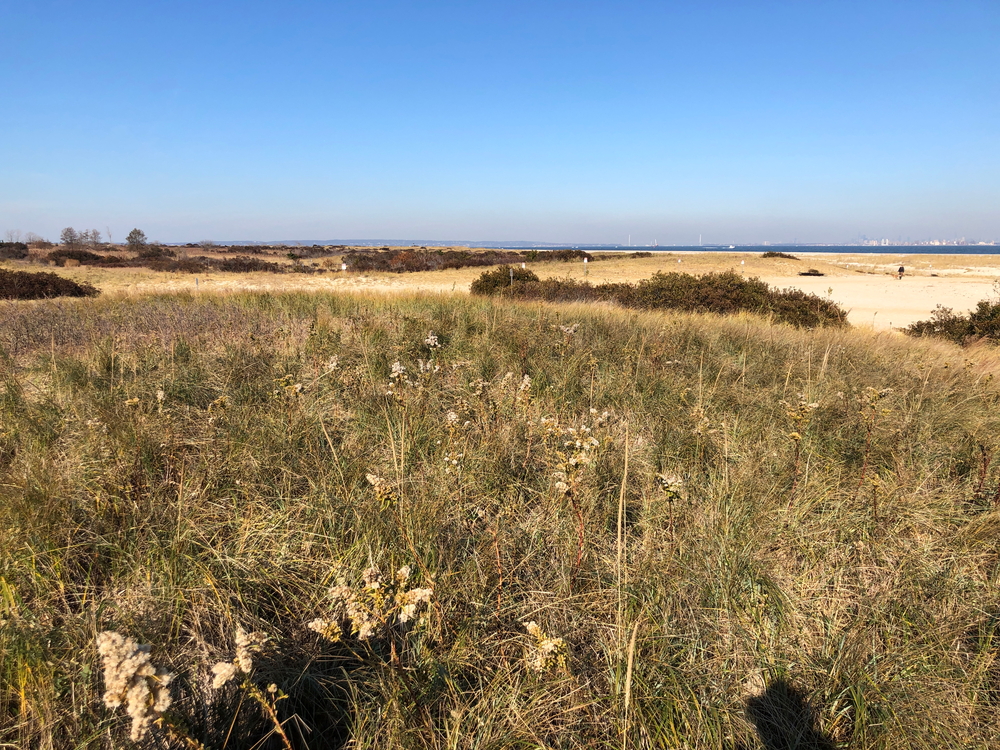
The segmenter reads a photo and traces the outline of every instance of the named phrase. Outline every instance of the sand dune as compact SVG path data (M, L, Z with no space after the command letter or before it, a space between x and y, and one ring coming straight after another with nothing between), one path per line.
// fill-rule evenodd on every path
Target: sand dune
M851 323L883 329L902 327L927 318L938 304L963 312L971 310L979 300L996 296L994 281L1000 278L1000 256L978 255L887 255L798 253L798 260L764 259L757 253L702 253L666 251L643 259L611 254L584 267L582 263L539 263L529 266L542 278L551 276L587 280L593 283L636 281L661 271L705 272L731 270L754 276L782 289L792 287L830 298L848 310ZM58 270L61 274L91 283L106 292L133 294L182 291L194 292L296 289L335 290L359 289L388 292L464 293L484 269L476 268L403 274L365 273L286 274L253 273L249 274L215 273L198 275L154 272L146 269L107 269L83 267ZM798 276L800 271L815 268L824 276ZM893 272L901 265L907 269L903 279L897 280Z

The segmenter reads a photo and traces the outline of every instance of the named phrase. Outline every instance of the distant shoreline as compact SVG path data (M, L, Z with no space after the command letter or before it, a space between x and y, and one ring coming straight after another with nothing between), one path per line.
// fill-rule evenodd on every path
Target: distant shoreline
M374 248L384 247L401 248L503 250L522 251L583 250L589 252L648 252L659 253L682 252L712 253L716 252L753 253L770 252L856 254L1000 255L1000 244L932 245L851 245L780 244L766 245L745 244L723 245L667 245L645 246L641 245L557 244L514 242L509 243L477 242L380 240L341 240L315 241L303 240L299 241L218 241L213 244L220 248L234 246L315 247ZM188 246L192 243L159 243L173 247Z

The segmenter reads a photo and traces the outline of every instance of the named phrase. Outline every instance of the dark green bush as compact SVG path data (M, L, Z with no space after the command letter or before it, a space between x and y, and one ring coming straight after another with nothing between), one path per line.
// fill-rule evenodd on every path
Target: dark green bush
M47 259L54 262L59 266L64 266L67 260L76 260L82 265L93 265L98 264L104 261L104 257L89 251L77 249L68 249L64 248L52 252L48 254Z
M28 255L28 245L22 242L0 242L0 259L7 260L17 260L26 258Z
M728 314L744 311L774 315L778 321L802 327L826 325L847 325L846 312L833 302L798 290L775 290L757 278L746 279L733 272L710 273L700 276L678 273L659 273L636 284L611 283L594 286L588 283L567 279L538 280L532 272L515 269L512 283L508 266L483 273L469 289L474 294L487 295L505 292L520 298L554 301L612 301L623 306L642 309L667 309Z
M767 251L762 254L761 258L777 258L793 260L799 260L799 258L793 255L782 252L776 251Z
M78 283L53 273L43 272L33 273L0 269L0 299L12 299L21 300L40 299L64 296L77 297L87 297L96 296L100 293L98 289L86 283Z
M228 258L217 260L212 263L213 267L220 271L241 273L262 271L276 273L281 273L284 269L276 263L266 261L262 259L243 256L236 256L238 257Z
M825 276L825 274L820 271L816 269L809 269L803 272L799 272L798 276L814 276L812 277L821 276Z
M1000 341L1000 301L981 300L975 309L967 315L955 314L952 309L938 305L932 313L930 321L917 321L903 330L910 336L934 336L947 339L963 345L978 340Z
M209 265L205 262L209 259L199 256L195 258L171 259L156 260L152 259L140 261L140 265L156 271L178 272L185 273L203 273L209 271Z
M480 252L464 250L429 250L425 248L382 248L370 250L353 250L345 255L343 260L351 271L381 271L399 273L494 265L521 261L521 256L514 252L499 250L487 250Z
M529 270L508 266L500 266L484 273L472 283L470 290L472 294L486 296L510 291L516 287L522 287L526 284L539 282L538 276ZM514 293L518 296L530 296L519 289Z
M583 250L575 249L560 249L558 250L536 251L531 260L536 262L555 261L568 262L587 259L588 260L593 260L593 256Z
M141 259L155 259L176 258L176 252L168 248L156 245L149 245L136 256Z

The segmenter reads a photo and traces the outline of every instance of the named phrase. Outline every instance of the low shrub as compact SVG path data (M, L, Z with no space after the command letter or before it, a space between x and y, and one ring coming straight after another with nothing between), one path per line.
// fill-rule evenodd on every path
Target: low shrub
M77 261L82 265L93 265L101 263L105 258L95 253L85 250L63 248L52 252L48 254L47 259L55 262L57 266L65 266L66 260L73 260Z
M275 263L256 258L244 256L236 256L238 257L220 259L212 262L212 267L220 271L227 272L243 273L254 272L264 272L281 273L284 269L279 265Z
M915 322L903 330L906 334L917 337L924 336L935 336L965 345L977 340L1000 341L1000 301L981 300L975 309L967 315L955 314L951 308L938 305L932 313L930 320Z
M806 271L797 273L799 276L803 276L818 277L825 276L824 273L816 269L809 269Z
M575 249L560 249L558 250L534 251L534 256L529 259L536 262L553 261L568 262L580 260L593 260L593 256L583 250Z
M29 254L27 244L22 242L0 242L0 259L5 260L18 260L26 258Z
M89 284L76 282L49 272L36 272L12 271L0 269L0 298L5 299L20 300L41 299L66 296L71 297L90 297L99 295L99 290Z
M139 264L145 267L157 271L188 273L203 273L209 271L209 265L205 262L207 259L199 256L198 258L190 258L155 260L146 260Z
M538 277L533 271L504 265L484 273L471 284L470 292L475 295L487 296L510 291L518 296L526 296L519 288L517 292L513 292L515 286L520 287L526 284L540 282Z
M137 257L140 259L153 259L176 258L176 251L157 245L148 245Z
M776 258L792 260L799 260L799 258L793 255L778 251L767 251L762 254L761 258Z
M466 250L429 250L425 248L382 248L370 250L353 250L343 256L343 262L347 264L349 270L362 272L377 271L399 273L481 266L490 266L499 264L521 262L522 256L511 251L491 250L477 252Z
M728 314L744 311L774 315L778 321L801 327L828 325L841 326L847 324L846 312L834 302L795 289L783 290L772 289L758 278L747 279L733 272L710 273L699 276L674 272L657 274L636 284L614 283L595 285L568 279L554 279L540 280L530 271L515 269L512 280L510 267L503 267L482 274L471 286L470 291L478 295L490 295L507 291L514 297L552 301L612 301L626 307L642 309L667 309Z

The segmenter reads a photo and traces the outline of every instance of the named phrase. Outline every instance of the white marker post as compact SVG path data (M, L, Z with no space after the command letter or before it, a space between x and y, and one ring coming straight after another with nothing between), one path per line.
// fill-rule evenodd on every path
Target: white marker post
M583 260L584 266L584 275L588 275L588 261L589 259L585 257Z
M346 263L342 263L341 266L341 270L342 272L346 272L347 268Z

